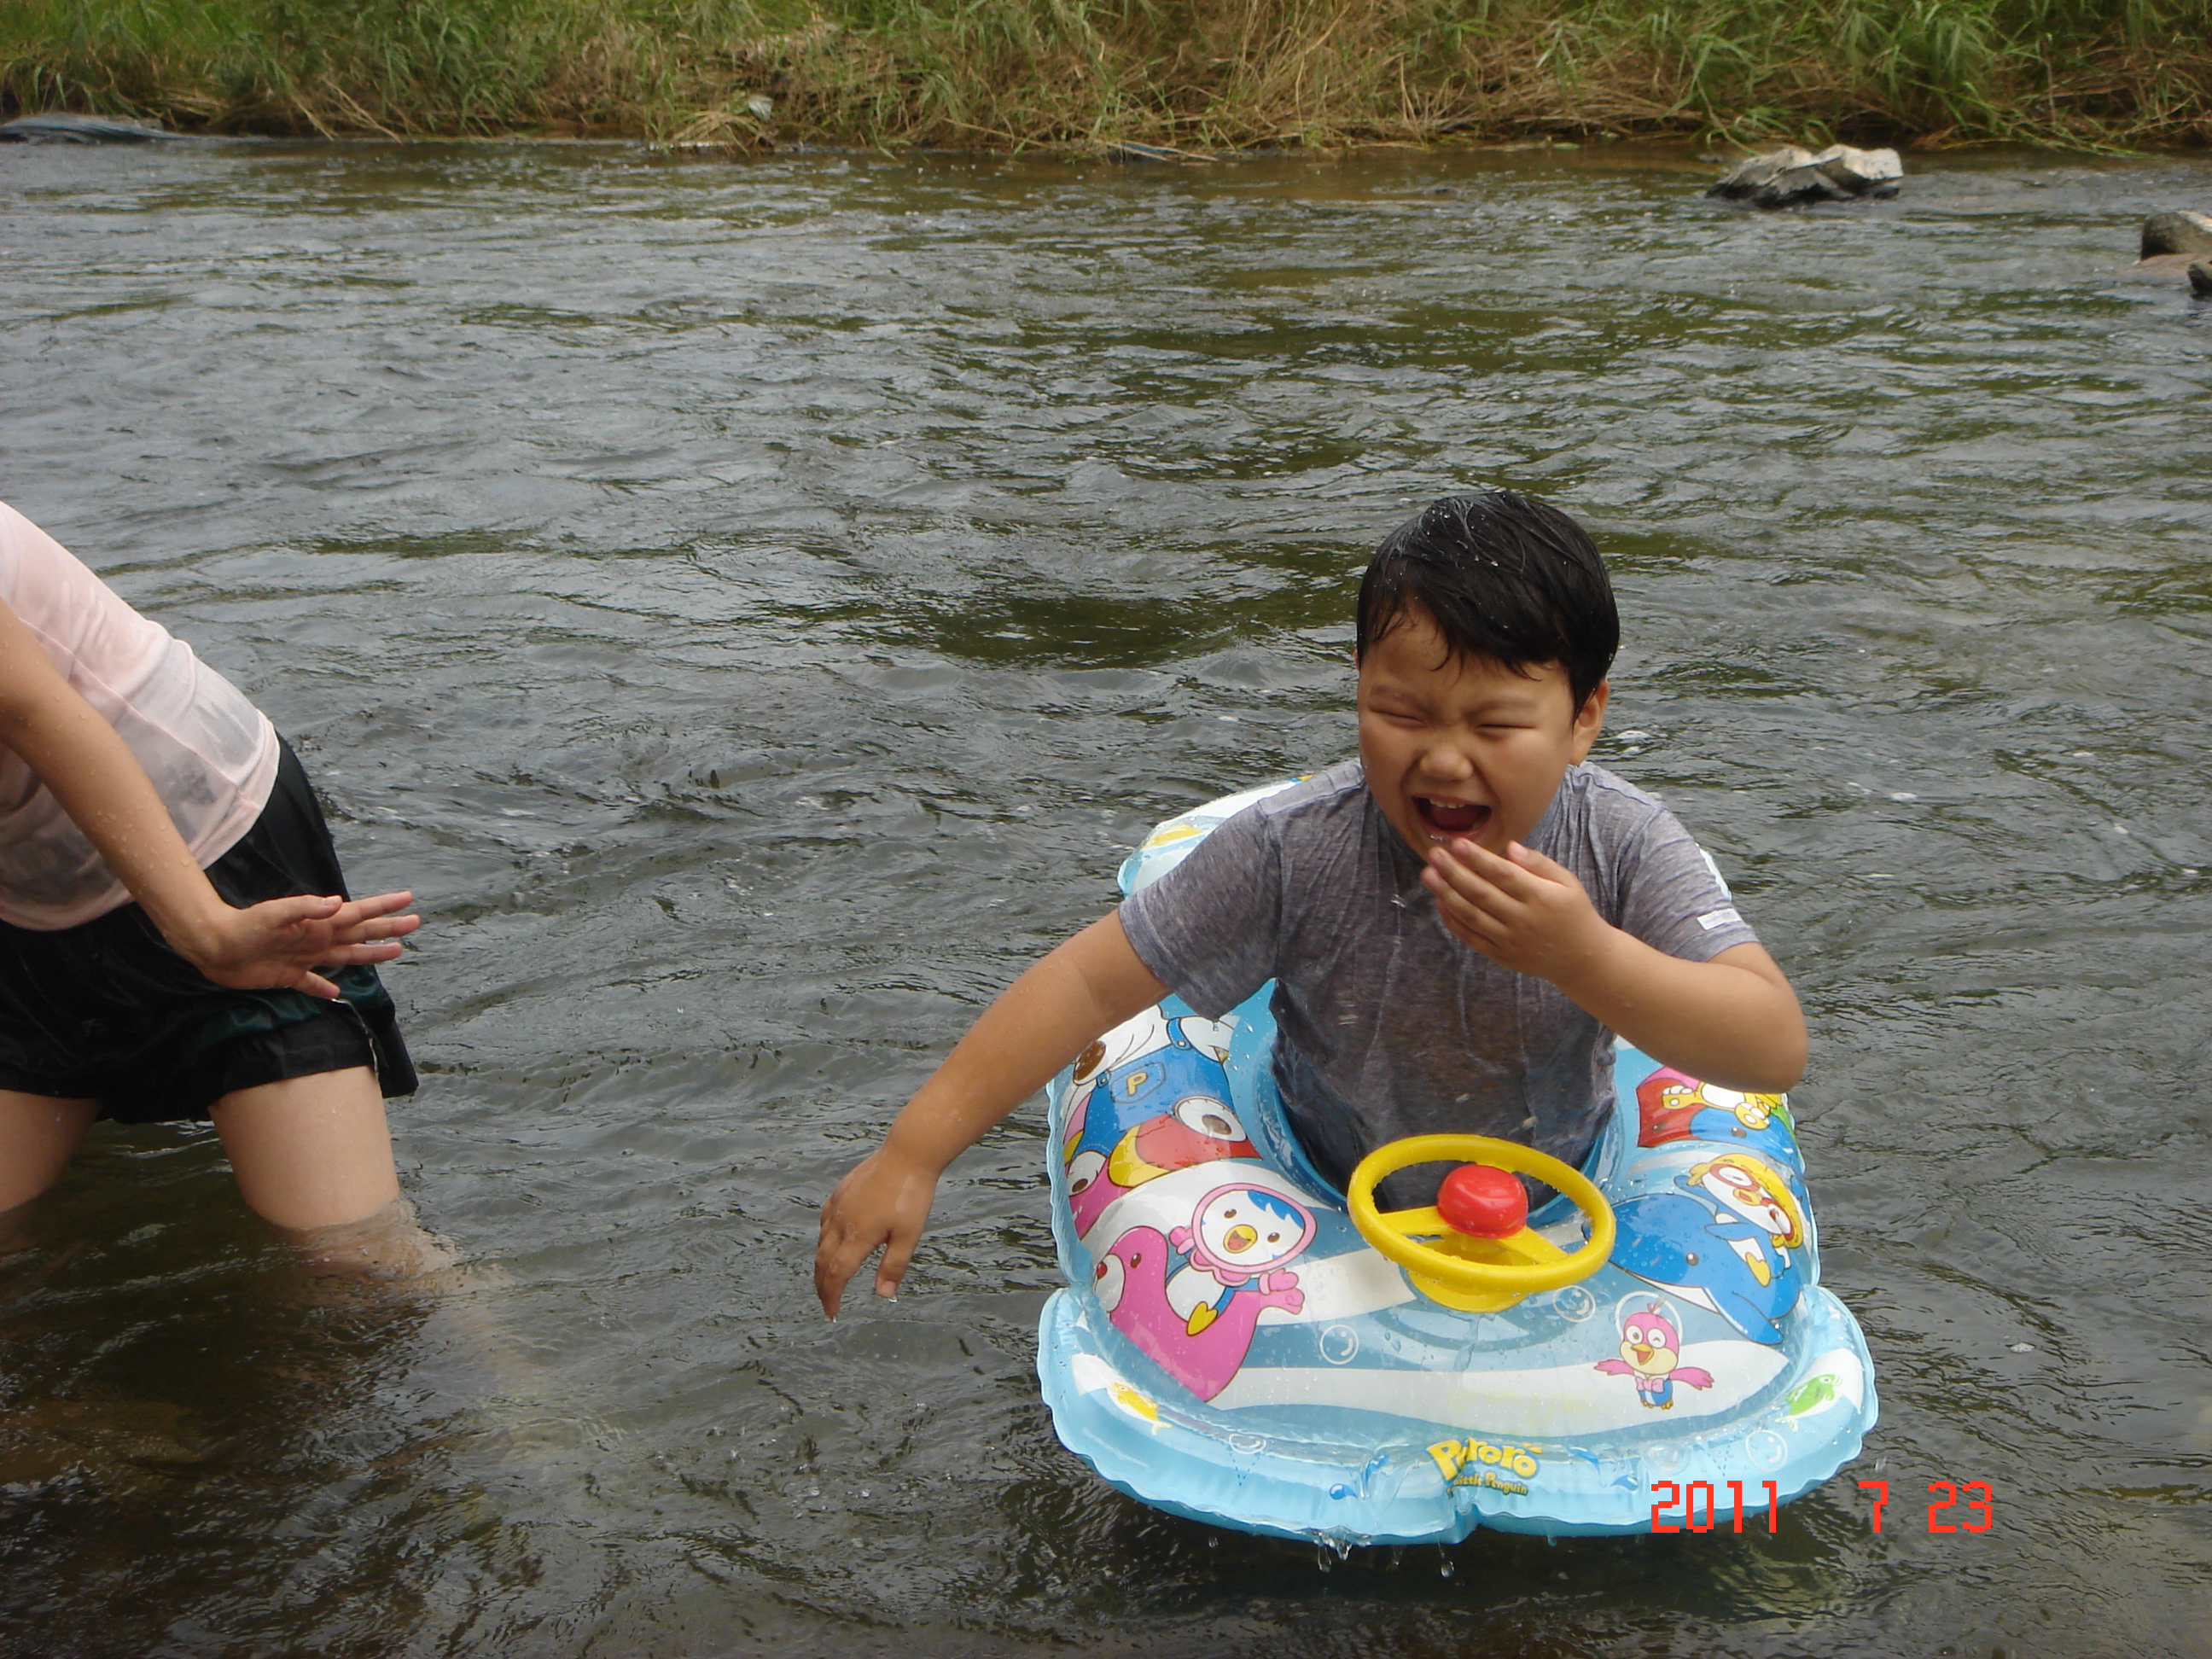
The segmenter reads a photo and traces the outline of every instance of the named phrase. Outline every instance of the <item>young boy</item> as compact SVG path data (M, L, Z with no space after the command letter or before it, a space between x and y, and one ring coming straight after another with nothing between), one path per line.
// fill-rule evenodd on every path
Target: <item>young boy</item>
M1808 1044L1797 1000L1686 832L1652 797L1585 761L1602 723L1620 627L1606 570L1586 532L1556 508L1507 492L1443 499L1391 534L1371 561L1360 588L1356 638L1358 757L1261 801L1221 825L1180 865L1032 967L990 1006L825 1204L816 1266L817 1293L832 1318L854 1270L880 1244L878 1294L896 1291L947 1164L1103 1033L1173 991L1204 1017L1218 1018L1273 977L1274 1079L1290 1124L1319 1172L1341 1186L1365 1153L1406 1135L1453 1131L1516 1139L1580 1166L1611 1103L1612 1033L1668 1065L1726 1087L1778 1093L1799 1079ZM1401 1187L1390 1203L1426 1201Z

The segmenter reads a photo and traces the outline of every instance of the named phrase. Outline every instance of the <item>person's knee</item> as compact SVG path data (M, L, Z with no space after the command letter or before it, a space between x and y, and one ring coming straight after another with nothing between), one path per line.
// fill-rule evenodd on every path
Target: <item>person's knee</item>
M13 1215L44 1194L59 1179L97 1113L97 1103L90 1100L63 1099L0 1090L0 1218Z
M295 1078L234 1091L216 1103L210 1112L243 1197L264 1221L285 1232L306 1233L346 1226L365 1226L392 1203L399 1194L383 1103L373 1072L360 1067Z
M356 1220L322 1227L295 1228L268 1223L272 1232L302 1266L314 1272L385 1281L416 1279L453 1267L459 1257L451 1243L422 1227L408 1199L399 1195L373 1213Z

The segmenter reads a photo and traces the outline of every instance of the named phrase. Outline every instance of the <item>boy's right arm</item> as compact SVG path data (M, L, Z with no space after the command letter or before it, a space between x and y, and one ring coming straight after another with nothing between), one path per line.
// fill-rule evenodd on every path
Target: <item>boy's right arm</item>
M1112 913L1063 944L1026 971L989 1006L896 1119L880 1147L843 1177L823 1206L815 1269L816 1289L826 1315L835 1319L848 1281L878 1244L884 1251L876 1275L876 1292L887 1297L896 1293L927 1217L938 1179L951 1160L1027 1099L1098 1036L1168 994L1168 988L1146 969L1128 942L1117 913Z

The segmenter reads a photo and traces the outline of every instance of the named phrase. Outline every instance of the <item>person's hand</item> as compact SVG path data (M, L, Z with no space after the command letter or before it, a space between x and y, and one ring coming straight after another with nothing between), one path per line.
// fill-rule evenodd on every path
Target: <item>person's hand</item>
M289 988L334 1001L341 994L317 969L389 961L402 953L398 940L421 926L418 915L396 914L411 902L411 893L397 892L349 902L336 896L302 896L270 900L243 909L225 906L204 920L190 938L171 941L209 980L228 988L243 989Z
M884 1248L874 1284L878 1297L894 1297L927 1218L939 1173L905 1156L888 1142L848 1173L823 1205L814 1273L817 1293L826 1316L835 1320L849 1279L879 1244Z
M1479 953L1506 968L1563 985L1595 963L1612 933L1571 872L1517 842L1510 846L1507 857L1500 857L1469 840L1459 839L1434 847L1422 877L1449 931Z

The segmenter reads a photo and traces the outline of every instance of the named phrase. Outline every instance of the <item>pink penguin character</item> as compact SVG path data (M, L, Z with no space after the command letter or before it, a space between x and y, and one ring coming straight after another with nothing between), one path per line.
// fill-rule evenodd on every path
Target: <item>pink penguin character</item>
M1681 1339L1660 1304L1655 1302L1629 1314L1624 1321L1619 1356L1595 1362L1595 1369L1607 1374L1632 1376L1641 1402L1646 1408L1672 1409L1674 1383L1678 1381L1692 1388L1711 1388L1714 1377L1700 1367L1679 1365Z

